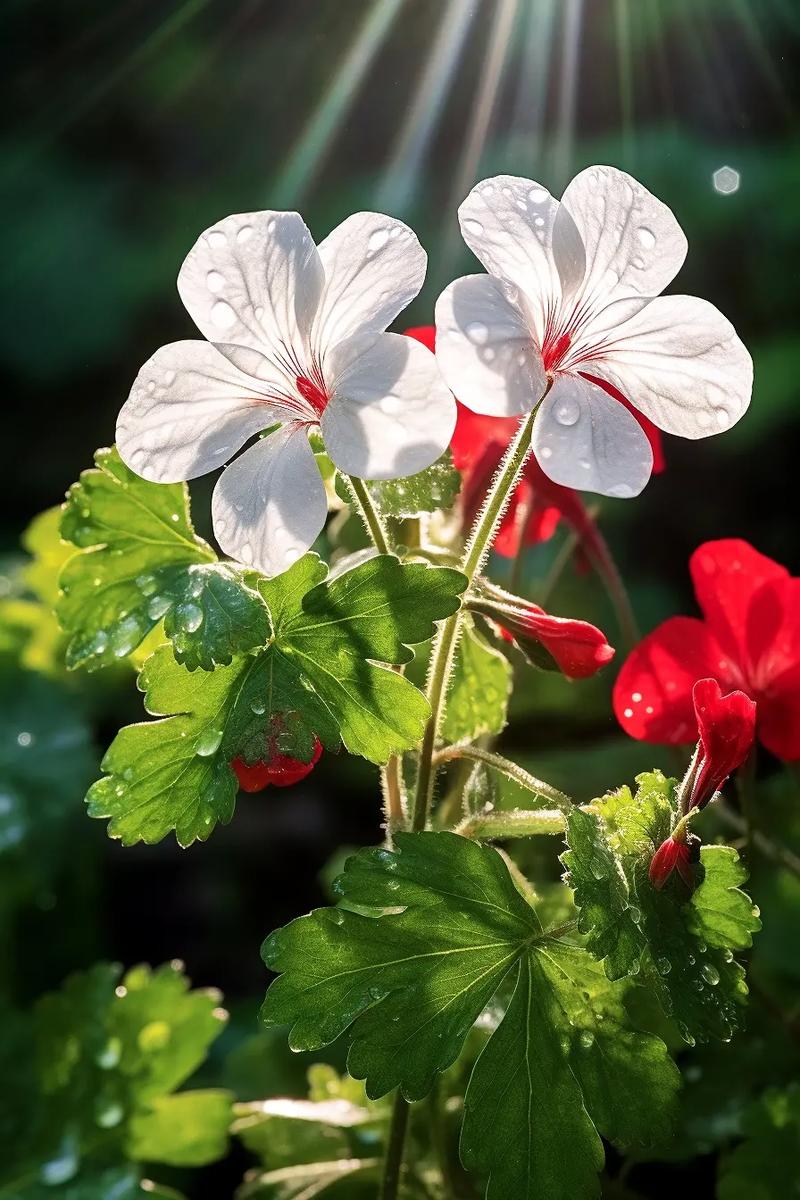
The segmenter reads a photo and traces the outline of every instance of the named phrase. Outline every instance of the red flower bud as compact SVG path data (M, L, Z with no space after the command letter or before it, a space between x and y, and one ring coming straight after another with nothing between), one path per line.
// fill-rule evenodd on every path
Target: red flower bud
M260 791L270 785L281 787L293 785L308 776L321 756L322 746L319 739L315 737L314 748L311 759L306 763L285 754L275 754L268 760L260 760L250 766L239 757L232 760L231 765L238 778L240 787L243 791L251 793Z
M688 801L685 805L686 810L703 807L722 786L729 775L745 761L754 742L756 715L756 704L742 691L734 691L724 696L718 683L714 678L704 678L696 682L693 689L693 704L699 732L699 760Z
M585 621L553 616L533 603L495 600L490 596L479 600L474 607L497 624L503 637L515 643L532 662L547 669L558 668L568 679L586 678L593 675L613 658L615 651L607 642L601 630Z
M694 889L694 865L699 859L699 840L691 834L686 841L669 837L659 846L650 863L649 870L649 877L652 884L657 890L661 890L674 870L677 869L684 882L690 889Z

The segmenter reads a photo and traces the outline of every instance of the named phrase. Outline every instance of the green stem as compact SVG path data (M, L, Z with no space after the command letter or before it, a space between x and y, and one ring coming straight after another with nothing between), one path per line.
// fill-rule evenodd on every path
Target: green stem
M394 755L388 761L381 773L384 815L387 837L390 843L393 831L403 826L406 821L406 809L403 784L401 756ZM377 508L367 486L363 480L353 476L347 476L347 483L356 505L359 510L366 529L379 554L388 554L392 553L389 537ZM402 674L402 668L396 668L397 672Z
M399 1189L406 1132L409 1118L409 1105L398 1089L395 1094L382 1181L378 1200L397 1200Z
M591 541L583 540L584 549L603 582L615 612L626 650L631 651L640 640L640 633L629 595L610 549L598 526L594 526L594 536Z
M456 827L454 832L466 837L482 839L497 839L518 838L542 835L555 835L563 833L565 828L565 814L561 809L553 810L542 809L534 810L515 809L507 811L486 811L477 813L467 818Z
M368 533L374 545L381 554L388 554L392 552L388 535L365 482L354 476L347 476L347 484L354 498Z
M440 1079L436 1079L429 1098L431 1129L431 1138L441 1177L445 1200L453 1200L456 1194L447 1140L447 1133L442 1110L442 1092Z
M436 773L433 758L438 731L446 705L446 697L460 631L462 609L440 625L433 645L426 692L431 710L420 751L417 784L412 820L412 830L417 831L425 828L432 799ZM490 550L497 527L529 454L536 408L522 422L515 438L508 448L470 536L460 568L467 578L469 588L478 574Z
M518 784L525 789L545 798L562 810L569 810L575 803L567 794L541 780L537 779L517 764L493 752L474 745L454 745L435 752L433 762L436 766L459 759L466 759L485 764Z

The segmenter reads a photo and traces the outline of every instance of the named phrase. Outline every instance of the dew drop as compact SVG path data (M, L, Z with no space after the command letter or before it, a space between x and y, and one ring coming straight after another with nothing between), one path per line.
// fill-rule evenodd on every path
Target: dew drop
M231 328L236 322L236 315L230 305L225 301L219 300L212 306L211 313L211 318L213 322L218 328L225 329Z
M672 965L669 959L665 957L660 957L656 963L659 974L665 976L669 974L672 968Z
M635 494L635 489L626 483L620 483L615 485L614 485L608 489L608 494L613 497L620 498L632 498Z
M62 1139L55 1156L43 1164L40 1171L40 1178L47 1186L57 1186L66 1182L73 1178L78 1170L79 1162L77 1142L73 1135L68 1133Z
M720 429L727 429L730 424L730 416L726 409L722 407L716 407L714 410L714 414L717 425Z
M257 698L252 701L250 706L251 710L254 714L259 716L264 714L266 710L266 703L262 700Z
M135 582L138 587L144 596L151 596L157 587L157 583L154 577L148 574L142 574L136 577Z
M211 729L207 729L199 736L195 745L195 753L201 757L209 757L216 753L222 740L223 734L223 730Z
M178 606L176 610L176 617L183 628L189 633L194 633L199 629L203 622L204 617L203 611L199 605L190 602L186 602Z
M547 460L552 457L553 451L550 446L543 446L539 451L539 457Z
M640 244L646 249L653 249L656 244L656 236L648 227L640 227L637 231L637 236Z
M555 412L555 418L558 423L565 427L570 427L576 424L580 416L580 406L577 401L571 398L563 399L556 407Z
M121 1104L117 1101L99 1098L95 1106L95 1111L94 1115L97 1126L104 1129L110 1129L116 1127L122 1121L124 1114L124 1110Z
M389 231L384 228L379 228L371 233L368 240L368 249L370 253L375 253L381 249L389 240Z
M532 203L539 204L544 203L548 198L549 194L547 190L540 186L538 186L531 189L528 194L528 198Z
M481 222L473 218L466 218L463 222L463 229L468 233L474 236L481 236L484 232L484 227Z
M487 342L489 334L488 326L481 322L476 321L469 323L466 327L466 332L468 337L474 344L483 345Z
M135 617L129 616L122 620L111 630L111 648L116 658L124 658L133 650L142 636L142 632L139 622Z
M171 606L172 602L172 598L167 596L156 594L148 601L147 611L150 618L155 621L160 620Z
M701 973L706 982L712 986L716 986L720 980L719 970L712 964L707 962L702 965Z
M225 283L224 276L219 272L213 270L207 273L206 281L208 289L213 293L217 293L224 287Z
M224 232L220 230L213 230L208 233L207 238L208 244L213 248L218 249L224 247L226 244L226 237Z
M589 1029L582 1029L579 1035L579 1041L582 1048L587 1050L593 1047L595 1040L595 1036Z
M246 542L241 545L239 549L238 556L243 563L251 563L253 560L253 553L252 546ZM222 528L219 523L217 521L217 527Z
M236 238L238 243L242 244L250 240L254 233L252 226L248 225L244 225L237 231Z
M117 1037L111 1037L106 1043L104 1047L99 1051L95 1058L96 1065L102 1070L110 1070L115 1068L119 1064L122 1050L122 1045L121 1040Z
M34 742L34 737L29 731L21 731L17 736L16 740L18 745L22 748L29 748Z

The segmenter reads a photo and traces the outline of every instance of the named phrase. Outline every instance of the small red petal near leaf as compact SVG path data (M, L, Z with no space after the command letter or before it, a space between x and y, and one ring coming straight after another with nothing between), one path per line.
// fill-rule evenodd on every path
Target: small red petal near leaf
M689 847L686 843L670 837L661 844L655 853L650 863L649 870L649 877L652 884L656 889L661 890L676 867L683 878L691 887L693 881L691 873L691 852Z
M499 626L501 635L505 640L515 642L523 651L540 646L544 648L565 676L573 680L592 676L613 658L615 651L608 643L602 631L589 623L579 620L554 616L533 604L496 604L490 599L481 602L479 609Z
M721 787L730 774L745 762L755 738L756 704L744 693L736 690L724 696L717 680L710 678L698 680L693 689L693 700L700 740L700 762L687 808L702 808Z
M238 778L240 787L243 791L251 793L260 791L269 786L286 787L301 781L311 772L321 756L322 746L319 739L315 737L314 748L310 762L304 763L288 755L275 754L268 761L262 760L249 766L239 757L232 760L231 766Z

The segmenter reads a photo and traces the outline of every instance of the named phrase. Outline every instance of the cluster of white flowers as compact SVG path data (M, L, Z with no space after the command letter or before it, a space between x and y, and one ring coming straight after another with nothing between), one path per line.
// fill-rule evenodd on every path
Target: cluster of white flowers
M306 552L322 529L327 511L325 492L307 434L319 428L329 456L341 471L365 479L391 479L417 473L438 459L451 440L456 413L453 395L475 412L500 416L523 415L538 407L532 446L544 472L559 484L612 496L638 495L651 475L652 455L647 436L620 396L664 431L693 439L729 428L748 408L752 383L752 360L731 325L712 305L695 297L658 295L682 266L688 243L671 211L629 175L610 167L591 167L572 180L560 202L534 181L504 175L477 184L458 211L464 239L489 273L461 277L445 289L436 306L437 356L414 340L384 332L423 286L427 258L412 230L398 220L375 213L355 213L317 246L299 214L268 211L230 216L202 234L184 262L177 281L182 300L206 341L183 341L164 346L142 367L118 419L117 442L122 459L143 478L159 482L187 481L230 462L217 481L213 499L214 532L225 553L270 575L280 574ZM245 442L269 430L236 457Z

